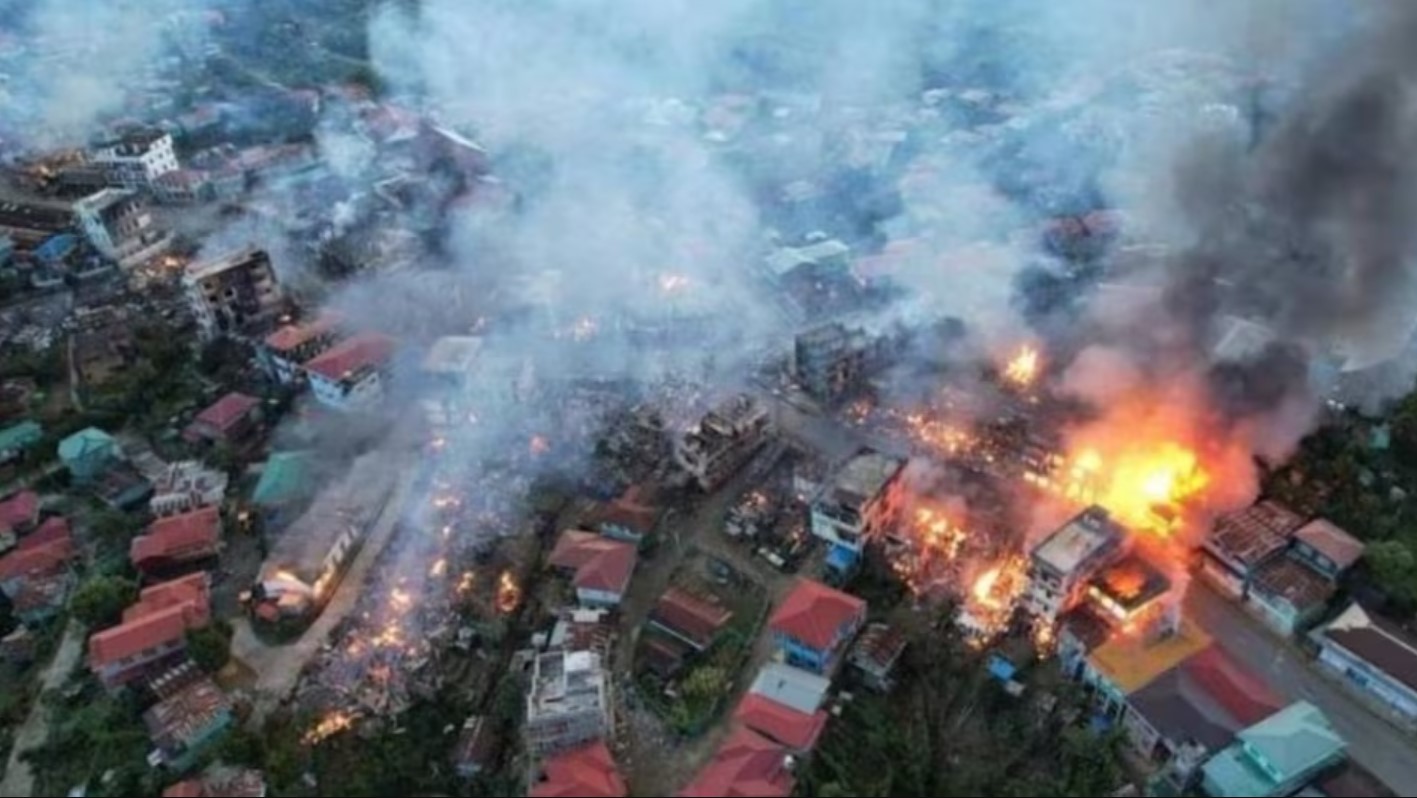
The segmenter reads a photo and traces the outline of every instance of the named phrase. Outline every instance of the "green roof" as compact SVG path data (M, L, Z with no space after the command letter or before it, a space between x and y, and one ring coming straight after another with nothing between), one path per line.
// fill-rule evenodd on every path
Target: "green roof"
M60 457L66 461L80 460L96 451L111 449L116 446L115 440L107 433L99 429L91 427L75 433L66 438L59 444L58 451Z
M309 493L312 483L309 451L273 453L266 462L252 496L252 502L262 506L279 506L301 498Z
M1322 712L1308 702L1298 702L1240 733L1238 742L1216 755L1204 768L1207 789L1215 796L1268 796L1283 793L1296 786L1295 781L1304 779L1341 758L1346 746Z
M36 421L26 421L0 430L0 452L15 451L24 449L35 445L43 439L43 427Z

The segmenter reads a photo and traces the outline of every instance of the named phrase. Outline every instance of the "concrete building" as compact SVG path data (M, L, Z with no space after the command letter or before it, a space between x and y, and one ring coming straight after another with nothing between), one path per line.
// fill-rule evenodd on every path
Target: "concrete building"
M1294 534L1303 524L1302 517L1273 501L1265 501L1218 518L1202 546L1201 576L1223 593L1237 600L1246 598L1258 568L1285 550Z
M793 590L787 594L769 619L769 629L776 647L786 663L819 674L830 674L844 654L847 647L864 624L866 615L866 603L861 599L809 579L799 579Z
M197 321L203 338L210 340L226 335L245 335L262 332L280 315L282 295L268 254L263 250L248 248L227 256L190 265L183 279L188 304Z
M905 500L904 479L906 460L864 448L846 462L812 502L810 511L812 533L843 553L829 559L853 562L858 558L868 540L884 532L896 520Z
M1122 556L1126 548L1127 532L1121 525L1111 519L1105 509L1093 506L1078 515L1035 547L1030 554L1029 584L1024 603L1027 610L1046 623L1052 623L1081 600L1084 587L1091 577Z
M147 198L133 190L121 189L105 189L75 202L74 213L80 229L89 242L100 254L126 268L133 267L161 254L172 245L173 235L157 227Z
M599 654L588 651L565 652L557 651L539 655L534 662L531 688L527 700L526 732L528 753L541 757L568 750L585 743L609 737L612 732L610 684Z
M840 323L829 323L796 336L793 353L793 371L796 381L807 393L820 402L833 404L860 391L867 376L878 360L875 342L863 329L849 328Z
M130 189L152 189L159 178L180 168L175 150L173 137L166 133L146 133L138 135L129 136L120 141L97 147L92 160L103 167L110 185Z
M1417 727L1417 635L1394 622L1369 612L1355 603L1332 621L1314 632L1311 638L1320 647L1319 662L1342 680L1352 690L1377 704L1403 722Z
M149 501L149 507L154 516L161 517L184 513L204 507L219 507L224 500L229 483L229 475L222 471L208 468L199 461L192 460L173 463L166 466L153 482L153 494Z
M332 347L340 338L338 317L332 313L322 312L315 318L303 322L284 325L266 337L258 348L258 357L270 375L279 382L286 385L304 384L306 377L304 369L306 364Z
M391 338L375 333L365 333L348 338L306 363L305 371L316 400L330 408L343 411L370 409L378 405L384 400L384 383L395 349L395 342Z
M715 490L730 478L756 454L767 441L772 429L772 423L767 408L748 395L738 395L724 402L708 413L677 442L675 448L675 460L705 492Z

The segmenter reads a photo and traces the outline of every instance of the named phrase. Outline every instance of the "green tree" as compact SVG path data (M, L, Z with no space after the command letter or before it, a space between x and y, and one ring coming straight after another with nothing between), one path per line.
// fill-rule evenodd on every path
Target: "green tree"
M92 628L100 628L112 625L120 619L124 609L134 601L138 594L138 586L134 581L115 576L98 576L86 582L76 590L71 601L71 611L74 617Z
M1410 611L1417 608L1417 556L1409 544L1396 540L1389 540L1369 544L1365 555L1375 583L1401 610Z
M100 542L127 546L131 540L142 528L142 524L136 517L116 510L104 509L94 516L89 525L92 533Z
M187 636L188 654L197 665L209 673L217 673L228 664L231 658L231 628L224 624L213 624L208 626L190 631Z

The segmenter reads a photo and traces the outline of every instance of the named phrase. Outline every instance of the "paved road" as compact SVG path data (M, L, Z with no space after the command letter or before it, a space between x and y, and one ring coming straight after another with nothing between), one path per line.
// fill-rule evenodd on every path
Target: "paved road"
M1201 581L1195 580L1188 591L1186 611L1235 658L1267 679L1271 685L1282 697L1292 700L1306 700L1323 710L1348 743L1350 757L1393 787L1398 794L1407 798L1417 797L1417 739L1407 735L1373 713L1345 690L1319 673L1307 657L1269 632L1239 606L1217 594Z
M256 636L245 616L234 620L233 655L257 674L255 689L257 697L253 715L258 724L293 690L304 666L325 643L335 627L355 606L366 578L397 528L404 504L418 471L405 457L403 462L390 463L402 473L383 512L332 599L314 623L293 644L270 646Z
M41 679L41 698L35 702L27 719L17 731L4 779L0 784L0 796L23 798L33 795L34 776L27 762L21 758L22 754L41 745L47 736L49 724L49 713L42 700L43 694L60 688L74 670L84 649L85 631L81 624L71 621L67 626L59 648Z

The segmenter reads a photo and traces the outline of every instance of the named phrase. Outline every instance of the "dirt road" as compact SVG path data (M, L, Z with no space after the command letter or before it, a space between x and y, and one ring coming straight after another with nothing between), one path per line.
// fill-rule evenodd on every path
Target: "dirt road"
M42 744L48 735L49 713L42 699L43 694L60 688L77 665L84 650L85 630L82 625L71 621L67 626L59 648L41 678L41 698L35 702L27 719L16 732L15 741L0 789L0 795L12 798L26 798L33 795L34 776L28 763L21 758L22 754Z

